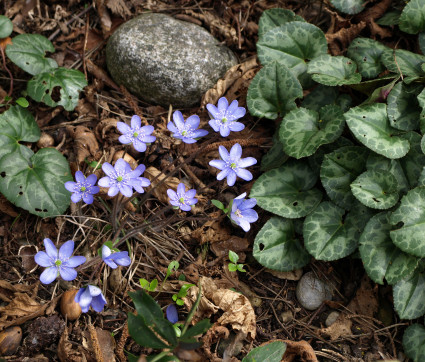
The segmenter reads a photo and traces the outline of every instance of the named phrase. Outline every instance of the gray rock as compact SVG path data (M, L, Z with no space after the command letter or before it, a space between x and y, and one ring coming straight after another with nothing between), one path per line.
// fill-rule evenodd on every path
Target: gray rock
M171 104L175 107L188 107L196 105L207 90L214 86L229 68L237 64L237 59L230 49L221 45L208 31L197 25L175 19L165 14L149 13L137 17L120 26L109 39L106 49L106 58L108 70L117 84L124 85L128 90L147 102L161 105L167 107Z
M308 272L301 278L297 285L296 290L296 295L299 302L305 309L311 310L315 310L321 305L324 300L331 300L332 296L331 289L328 284L321 280L317 278L313 272Z
M328 327L330 327L338 318L340 314L340 313L336 311L332 311L328 316L326 319L325 324Z

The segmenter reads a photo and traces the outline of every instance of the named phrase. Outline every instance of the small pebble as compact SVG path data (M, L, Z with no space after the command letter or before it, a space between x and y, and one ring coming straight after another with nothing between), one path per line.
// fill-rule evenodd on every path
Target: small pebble
M305 309L309 310L313 310L317 309L321 305L323 301L327 300L331 300L332 296L331 290L328 284L321 280L317 278L313 272L308 272L301 278L297 285L296 290L296 295L299 302Z
M328 316L326 319L325 324L328 327L332 325L337 319L339 317L340 313L336 311L332 311Z
M283 323L288 323L292 321L293 319L293 315L291 311L289 310L286 311L282 313L281 314L281 319Z

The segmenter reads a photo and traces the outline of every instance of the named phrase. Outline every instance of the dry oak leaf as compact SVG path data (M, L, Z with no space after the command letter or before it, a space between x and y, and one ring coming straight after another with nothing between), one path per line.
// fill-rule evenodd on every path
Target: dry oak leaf
M200 244L221 242L230 239L232 235L230 227L224 226L222 225L221 221L217 220L210 220L200 227L192 232L192 237L196 239ZM209 218L214 219L222 215L220 210L211 214Z
M296 361L305 362L318 362L316 355L313 349L309 343L305 341L301 341L279 340L275 341L283 341L286 345L286 350L282 358L282 362L291 362L295 359Z
M88 128L84 126L78 126L74 127L68 126L67 131L74 140L74 151L76 154L77 159L80 164L84 162L87 157L91 156L95 157L97 152L99 151L99 146L93 131Z
M24 292L33 291L34 289L34 285L30 285L18 284L13 285L5 280L0 280L0 299L6 302L11 302L15 293L18 292Z
M7 317L21 317L35 312L39 310L41 306L38 302L35 301L25 293L21 293L17 292L19 293L15 293L14 297L8 305L0 308L0 313L1 315L0 320L6 320Z
M229 249L237 253L240 252L247 251L249 247L249 243L247 239L235 236L231 236L230 238L218 241L211 244L210 248L216 256L220 257L221 256L228 255ZM244 262L245 257L239 259L239 262Z
M337 319L330 327L324 328L318 330L319 333L329 337L331 341L335 340L341 337L348 337L352 335L351 326L352 328L352 322L347 313L344 312L339 315Z
M167 177L167 176L160 171L154 167L151 166L147 168L142 176L147 178L151 181L151 185L146 190L151 191L154 196L161 202L168 204L168 199L167 190L170 189L176 190L178 185L181 181L175 177L169 177L163 182L159 186L158 184ZM153 180L156 178L155 182Z

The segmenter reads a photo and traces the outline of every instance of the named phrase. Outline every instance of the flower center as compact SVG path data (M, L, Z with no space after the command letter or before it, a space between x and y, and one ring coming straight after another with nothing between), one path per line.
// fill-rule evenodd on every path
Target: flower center
M58 260L55 261L55 265L59 267L60 265L61 267L62 261L58 259Z
M227 122L227 118L225 117L224 116L221 120L221 121L223 124Z
M186 136L188 132L185 130L181 132L182 136Z
M230 164L230 168L235 169L236 167L236 162L235 164L234 162Z
M81 192L85 192L86 191L86 187L84 186L83 185L80 189Z
M123 180L123 176L118 176L116 180L119 182L122 182Z
M136 137L134 138L138 137L139 133L138 135L138 132L135 132L133 133L133 137Z
M240 210L238 208L235 212L235 215L238 217L242 217L243 216Z
M185 202L184 197L181 197L179 200L180 203L184 204Z

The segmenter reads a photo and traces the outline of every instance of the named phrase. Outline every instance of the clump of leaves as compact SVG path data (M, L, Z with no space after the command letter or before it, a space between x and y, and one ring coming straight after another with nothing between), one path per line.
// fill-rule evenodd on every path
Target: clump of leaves
M265 172L253 185L250 196L256 199L259 206L275 215L265 224L256 237L253 251L254 257L263 265L274 270L287 271L305 266L312 256L319 260L331 261L345 257L359 250L364 266L371 279L380 284L386 282L393 285L394 307L401 318L414 319L425 314L425 306L422 302L425 295L425 243L423 239L425 214L425 90L425 56L401 49L394 50L372 39L357 38L350 45L346 56L332 56L327 53L326 37L319 28L305 22L289 10L271 9L264 12L259 23L258 55L263 67L252 81L248 91L247 102L250 113L259 117L273 120L282 118L274 138L274 146L262 161L262 168ZM400 29L411 34L419 33L420 44L424 44L425 20L425 6L419 1L413 0L404 8L399 20ZM425 335L423 326L409 328L405 336L406 353L419 362ZM363 9L364 1L332 1L338 10L354 15ZM362 103L354 105L346 87L354 89L364 99Z

